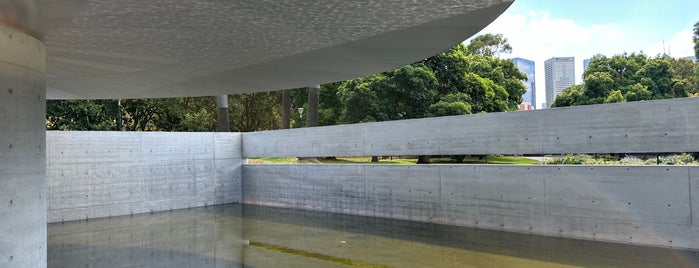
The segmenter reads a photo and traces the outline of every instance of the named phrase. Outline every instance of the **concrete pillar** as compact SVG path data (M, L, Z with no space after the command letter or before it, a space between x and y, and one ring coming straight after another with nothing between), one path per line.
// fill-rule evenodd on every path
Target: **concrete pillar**
M309 87L308 92L308 109L306 115L306 127L313 127L318 126L318 116L319 102L320 84L315 86Z
M45 117L46 111L45 86L45 46L37 39L12 28L0 24L0 267L47 267L46 198L46 180Z
M229 122L228 109L228 95L220 95L216 97L217 109L217 132L230 132Z

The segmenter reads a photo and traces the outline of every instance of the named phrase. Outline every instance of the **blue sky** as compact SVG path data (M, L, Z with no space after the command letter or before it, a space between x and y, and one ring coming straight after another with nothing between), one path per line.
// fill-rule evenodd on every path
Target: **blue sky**
M546 59L556 56L574 56L576 61L576 76L580 84L582 72L582 60L598 53L610 56L617 54L643 51L646 55L653 56L665 52L674 57L693 56L692 43L692 27L699 19L699 0L604 0L516 0L512 6L495 21L480 33L503 33L513 47L513 53L502 57L522 57L536 61L537 102L544 102L544 77L543 64Z

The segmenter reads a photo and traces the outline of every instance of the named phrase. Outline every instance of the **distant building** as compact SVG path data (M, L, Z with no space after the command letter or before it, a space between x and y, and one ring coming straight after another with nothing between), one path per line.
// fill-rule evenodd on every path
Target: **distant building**
M583 60L583 75L582 79L584 82L584 73L589 66L589 64L591 60L597 58L601 58L605 56L597 52L592 58L586 59Z
M534 108L531 103L527 102L522 102L524 103L519 104L519 111L523 111L534 110Z
M697 60L698 59L694 56L686 56L688 57L684 57L681 59L685 59L689 60L694 61L696 62Z
M546 102L544 102L543 104L542 102L542 107L541 105L542 109L546 109L550 107L548 107Z
M536 94L535 71L535 62L531 60L520 58L513 58L513 62L518 69L527 76L528 80L522 82L525 84L526 90L523 96L523 102L532 105L536 110Z
M547 109L554 101L556 96L562 92L566 88L574 85L575 81L574 57L554 57L545 61L545 71L546 101Z
M588 67L591 60L592 59L584 59L583 62L583 74L582 79L584 82L584 73Z

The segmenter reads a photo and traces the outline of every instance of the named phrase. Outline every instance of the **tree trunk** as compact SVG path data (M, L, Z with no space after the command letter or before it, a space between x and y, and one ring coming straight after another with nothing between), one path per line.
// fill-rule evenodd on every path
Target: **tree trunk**
M430 164L430 156L428 155L421 155L417 157L419 158L418 159L417 164Z
M281 103L281 112L282 124L281 128L284 129L289 129L290 127L291 105L291 90L283 90L282 92Z
M374 163L379 162L379 157L377 156L372 156L371 158L371 162Z
M308 99L306 115L306 127L314 127L318 125L318 118L319 96L320 86L309 87L308 94ZM320 161L315 157L308 157L304 158L298 158L300 159L307 160L311 162L316 163Z
M306 116L306 127L313 127L318 126L318 120L319 98L320 86L309 87L308 94L308 104Z

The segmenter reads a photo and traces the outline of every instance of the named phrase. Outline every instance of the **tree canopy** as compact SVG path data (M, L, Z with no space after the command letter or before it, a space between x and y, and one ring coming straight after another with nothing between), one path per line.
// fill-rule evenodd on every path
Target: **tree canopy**
M466 49L471 53L486 56L492 56L496 57L503 53L507 54L511 53L512 49L506 37L505 39L502 34L491 34L490 33L486 34L480 35L472 39Z
M603 56L593 57L583 75L584 84L569 87L556 97L552 107L597 104L615 102L635 101L681 97L686 97L699 91L695 79L692 74L696 64L690 60L682 59L669 59L662 57L650 58L641 53L614 55L610 58Z
M347 81L341 84L338 91L339 98L344 106L340 123L353 123L464 114L516 110L526 89L522 82L527 76L518 70L512 61L494 57L495 52L504 52L503 46L511 49L501 35L489 35L483 38L475 37L469 46L460 44L425 60L399 68L393 71Z

